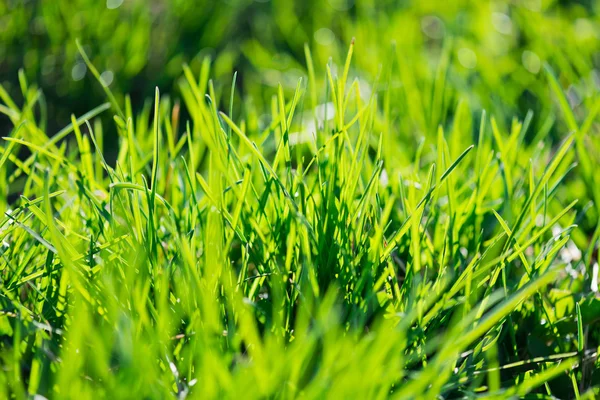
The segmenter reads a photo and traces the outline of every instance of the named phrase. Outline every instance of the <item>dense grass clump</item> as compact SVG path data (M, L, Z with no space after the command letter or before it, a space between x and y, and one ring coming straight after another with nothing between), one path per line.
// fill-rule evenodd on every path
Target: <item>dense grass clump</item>
M392 47L376 78L368 81L363 70L353 70L354 41L347 55L322 67L314 63L308 45L304 50L305 73L292 90L279 85L268 107L258 108L251 97L236 96L236 74L230 87L213 85L209 57L194 69L184 65L176 97L155 92L154 102L139 107L110 89L80 46L81 58L103 87L107 100L54 134L38 111L39 91L20 74L20 102L7 90L0 88L0 110L12 124L0 150L0 204L5 212L0 220L0 397L97 398L265 398L435 398L480 397L593 398L600 393L598 358L600 310L597 245L600 234L600 144L596 122L600 101L587 100L574 112L558 78L548 65L542 73L555 111L549 115L508 118L469 107L450 73L452 42L445 46L433 72L423 78L414 67L404 68L405 55ZM116 130L117 143L106 143L106 130ZM118 150L113 161L103 155L106 147Z

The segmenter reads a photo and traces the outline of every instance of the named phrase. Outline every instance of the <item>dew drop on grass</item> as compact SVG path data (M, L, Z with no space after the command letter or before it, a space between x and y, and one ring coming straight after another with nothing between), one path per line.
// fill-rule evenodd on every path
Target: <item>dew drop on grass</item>
M522 54L522 63L525 68L526 69L533 74L537 74L540 70L541 66L541 61L539 57L536 53L526 50Z
M380 183L382 186L383 187L387 187L389 182L389 177L387 172L385 168L383 168L380 177Z
M464 47L458 50L458 59L461 65L466 68L471 69L475 68L477 64L477 57L474 51L468 48Z
M115 9L122 5L124 0L107 0L106 5L108 9Z
M506 14L498 12L494 12L492 15L492 24L497 31L505 35L509 35L512 33L513 27L512 21L510 17Z
M436 39L438 40L443 38L445 33L445 26L443 21L439 18L435 16L424 16L421 21L421 29L423 33L427 36L432 39Z
M108 70L105 70L100 76L101 81L104 86L106 87L110 86L110 85L113 81L114 76L112 71Z
M81 62L77 62L73 67L71 71L71 76L74 81L78 81L82 79L85 75L87 70L85 63Z
M598 32L594 25L589 19L583 18L579 18L575 21L574 26L575 35L579 40L593 39L597 39L599 36Z
M321 28L314 32L314 38L317 43L325 46L329 45L333 43L335 39L335 35L334 34L330 29L326 28Z

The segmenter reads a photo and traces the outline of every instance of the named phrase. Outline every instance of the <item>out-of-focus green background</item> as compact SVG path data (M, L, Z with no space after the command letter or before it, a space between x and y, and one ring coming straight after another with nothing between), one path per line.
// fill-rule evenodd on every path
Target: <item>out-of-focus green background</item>
M298 77L305 75L304 43L310 45L319 77L330 58L339 64L352 37L356 37L354 69L370 86L395 63L391 85L413 85L421 92L425 102L440 59L447 58L448 110L452 110L459 100L467 101L473 110L487 109L501 120L524 116L530 108L535 112L534 124L540 125L552 107L552 100L544 74L544 62L555 69L576 113L585 113L587 103L600 85L599 1L518 0L507 2L459 0L439 1L309 0L153 0L0 0L0 80L12 96L18 96L18 69L23 68L28 79L41 87L48 107L48 126L52 129L67 125L71 113L82 114L105 100L105 95L86 67L77 51L75 40L79 39L106 82L116 94L130 93L135 108L139 108L157 85L164 92L177 93L177 82L183 63L189 63L196 72L204 56L209 55L216 61L213 73L218 88L230 87L233 71L238 70L238 94L252 94L253 107L267 107L271 94L279 81L292 90ZM431 119L407 101L400 121L422 130L430 130L446 116Z

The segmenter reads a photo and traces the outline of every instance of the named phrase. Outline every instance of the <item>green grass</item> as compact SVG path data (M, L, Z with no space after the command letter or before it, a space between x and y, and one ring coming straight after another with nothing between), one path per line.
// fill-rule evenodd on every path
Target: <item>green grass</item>
M51 398L186 398L437 398L476 397L593 398L600 393L598 366L600 302L597 296L597 246L600 233L600 149L596 119L600 101L587 102L575 114L550 66L544 74L545 87L551 89L554 112L541 118L533 113L510 120L450 99L454 46L449 41L430 76L417 77L418 67L403 68L407 56L400 49L390 51L379 75L364 88L365 71L354 69L353 40L346 57L336 57L326 65L313 64L310 47L305 47L305 76L292 87L279 85L263 110L251 105L251 99L236 94L236 76L228 86L213 84L209 58L196 68L184 66L177 97L155 91L153 102L138 108L103 85L108 100L56 133L48 132L38 112L40 92L20 74L21 103L0 89L1 109L13 126L0 149L1 192L0 249L0 398L24 398L38 394ZM118 148L116 162L106 162L104 147ZM106 143L105 130L117 129L118 144ZM94 75L99 75L80 46L81 55Z

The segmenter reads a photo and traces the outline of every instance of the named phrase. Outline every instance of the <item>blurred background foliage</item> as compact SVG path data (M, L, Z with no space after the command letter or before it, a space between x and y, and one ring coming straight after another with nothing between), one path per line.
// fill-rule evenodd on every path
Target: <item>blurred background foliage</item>
M175 92L183 63L189 63L194 71L199 71L202 59L207 55L215 60L213 72L218 87L229 87L233 72L238 70L238 95L251 93L256 109L267 107L278 82L292 92L299 77L305 75L304 43L310 46L320 76L324 77L323 68L331 57L334 63L342 60L352 36L356 38L354 67L365 82L365 90L392 68L390 84L400 89L410 84L421 93L421 104L407 104L396 111L401 123L425 132L432 131L449 115L429 115L427 103L439 63L446 61L446 110L454 110L459 99L466 101L473 110L485 109L507 124L514 115L522 119L530 108L535 112L534 124L541 125L553 106L544 73L544 62L555 69L576 113L584 113L600 85L598 10L598 1L519 0L504 2L464 0L441 1L307 0L156 0L152 1L138 0L0 0L0 81L15 95L18 91L18 69L23 67L29 81L38 83L43 91L51 120L48 126L58 128L68 123L70 113L81 114L104 101L104 93L91 76L76 48L75 40L79 39L112 91L119 95L131 93L134 106L141 107L144 99L151 97L154 85L166 92Z
M495 117L501 130L510 131L513 117L523 121L530 110L534 114L525 141L537 136L558 142L570 129L548 83L545 66L554 71L578 123L597 110L594 105L600 85L600 56L599 1L519 0L510 1L280 0L100 0L0 0L0 81L11 96L19 97L19 68L23 68L28 81L40 86L39 114L51 133L69 124L70 114L81 115L107 100L102 87L91 74L78 51L75 40L79 40L103 79L122 105L126 94L130 94L134 112L148 106L155 86L179 99L183 64L187 64L198 77L203 60L210 57L218 102L227 110L233 73L237 71L233 116L252 115L261 129L267 126L267 115L280 82L291 97L300 77L307 78L305 43L311 50L319 87L325 87L325 65L329 64L335 76L353 37L356 42L352 69L364 97L390 89L393 100L390 115L395 134L415 150L422 138L434 140L438 125L450 127L457 109L470 115L472 137L465 136L455 149L474 143L481 109ZM108 129L105 151L109 160L116 158L116 133ZM593 199L592 188L576 181L572 198ZM587 143L592 165L600 163L598 144ZM593 211L583 229L589 233L595 228L598 211ZM590 127L588 142L598 141L598 126ZM8 118L0 115L0 129L10 130ZM413 157L414 151L398 153L399 158ZM318 102L324 102L328 94L321 93Z

